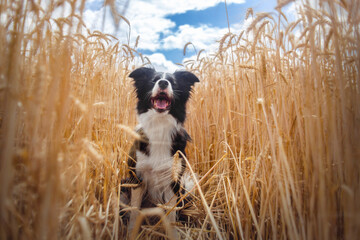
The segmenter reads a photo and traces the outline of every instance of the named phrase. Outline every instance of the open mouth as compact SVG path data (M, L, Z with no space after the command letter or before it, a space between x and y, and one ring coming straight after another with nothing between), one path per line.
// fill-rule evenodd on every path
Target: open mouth
M151 99L151 100L153 108L159 112L161 112L165 111L169 109L171 104L171 100L168 95L164 92L161 92Z

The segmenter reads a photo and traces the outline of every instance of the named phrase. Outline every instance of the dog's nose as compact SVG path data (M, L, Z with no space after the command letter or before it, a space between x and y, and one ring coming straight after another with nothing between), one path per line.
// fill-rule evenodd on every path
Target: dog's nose
M158 84L160 88L160 89L165 90L163 89L167 88L168 84L169 85L168 81L164 80L160 80L158 83Z

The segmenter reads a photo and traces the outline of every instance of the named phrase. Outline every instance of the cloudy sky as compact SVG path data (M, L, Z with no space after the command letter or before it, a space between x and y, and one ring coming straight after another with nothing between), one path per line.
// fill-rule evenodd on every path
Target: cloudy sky
M84 14L84 19L86 24L90 29L112 34L119 38L122 43L128 43L133 47L138 36L140 36L137 50L147 56L156 68L162 70L172 71L179 67L174 63L182 63L184 59L191 57L196 53L190 45L185 57L183 54L184 45L188 42L192 42L198 52L203 48L208 54L215 50L217 46L216 41L228 32L226 10L224 1L216 0L130 0L126 6L127 0L120 0L116 1L119 12L123 14L130 22L130 28L125 21L121 22L118 30L116 31L110 11L107 6L104 12L103 0L91 0L87 2ZM277 3L277 0L227 0L227 6L231 31L234 33L240 32L244 27L244 19L247 9L251 7L255 12L272 12Z

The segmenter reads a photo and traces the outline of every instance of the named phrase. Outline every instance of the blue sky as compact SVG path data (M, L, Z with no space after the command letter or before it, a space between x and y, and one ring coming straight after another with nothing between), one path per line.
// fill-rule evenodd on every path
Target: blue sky
M173 63L182 63L184 59L191 58L195 53L190 46L185 57L183 54L183 47L188 42L192 42L198 51L205 48L207 55L216 50L217 46L216 41L222 38L222 36L228 32L226 13L224 1L218 0L185 0L181 1L171 0L130 0L128 7L125 12L124 16L130 21L131 27L131 31L126 23L122 22L118 31L116 32L110 12L106 11L105 22L102 21L104 14L103 0L91 0L87 2L84 14L84 19L87 26L93 30L100 30L106 33L115 34L121 42L128 43L133 46L137 37L140 36L140 39L137 50L148 57L155 67L161 70L165 70L172 71L178 67ZM227 0L227 6L231 31L234 33L240 32L246 25L244 19L247 9L251 7L255 12L273 12L277 2L276 0ZM120 0L116 2L119 7L118 11L122 13L125 0ZM130 40L128 38L130 31Z
M168 18L176 23L174 30L178 30L179 26L187 24L199 27L203 25L207 25L212 27L223 28L227 28L228 26L225 3L221 2L214 6L200 11L192 10L185 12L185 13L168 16ZM248 1L242 4L236 4L232 3L227 5L228 17L229 17L230 29L232 24L243 22L246 12L249 7L253 8L255 12L272 11L276 5L276 0L257 0L253 1ZM159 52L164 54L170 61L181 63L184 58L183 51L181 50L163 50ZM193 49L188 47L188 52L187 56L194 53ZM219 36L220 39L223 36ZM197 49L198 51L201 49Z

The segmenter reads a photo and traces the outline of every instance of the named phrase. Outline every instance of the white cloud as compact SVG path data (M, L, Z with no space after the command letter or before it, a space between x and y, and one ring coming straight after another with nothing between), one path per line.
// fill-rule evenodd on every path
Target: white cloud
M140 35L140 40L138 46L139 50L149 50L154 52L161 50L183 49L186 42L192 42L198 51L204 49L208 52L215 51L218 45L216 41L220 39L228 30L227 28L218 28L205 25L196 27L189 25L185 25L179 26L177 31L173 33L173 29L177 24L166 17L170 15L184 13L190 10L203 10L215 6L224 1L220 0L200 0L196 1L190 0L177 1L161 0L131 0L124 16L130 21L130 27L122 20L119 31L115 35L123 43L129 44L133 47L135 43L135 39ZM106 9L105 20L103 24L104 10L104 7L95 11L93 8L86 9L84 13L84 21L91 30L99 30L111 34L115 34L115 27L109 9ZM162 53L155 53L147 56L158 71L166 71L171 72L180 67L169 61ZM227 0L227 4L236 3L240 4L245 2L245 0ZM93 5L99 0L91 0ZM122 5L118 4L120 13Z
M196 0L198 1L190 0L175 1L163 0L153 0L149 1L141 0L136 0L131 3L132 7L139 9L145 3L150 5L154 8L147 8L147 9L156 13L163 16L171 14L184 13L190 10L198 10L196 11L203 10L215 6L224 1L220 0ZM228 0L226 4L236 3L240 4L245 3L245 0Z
M178 69L179 69L179 66L175 64L171 61L167 60L165 56L163 54L159 53L155 53L150 55L145 55L143 56L148 57L151 62L152 66L158 71L163 72L173 72Z
M111 16L111 14L109 8L106 8L102 7L101 9L95 10L86 9L83 14L83 19L87 27L92 30L99 30L109 34L114 34L116 29L114 22ZM125 34L120 34L120 35L116 37L122 37L122 38L126 36ZM104 13L105 15L105 20L104 17Z
M190 42L199 50L203 49L210 50L214 50L218 44L216 44L216 40L218 40L229 30L226 28L222 28L210 27L206 25L203 25L199 27L196 27L188 25L182 25L177 32L163 39L162 44L163 49L182 49L186 43Z
M124 16L130 21L131 27L131 31L123 21L121 24L121 28L116 36L127 43L129 32L130 30L131 43L134 43L137 36L140 36L139 48L146 50L155 51L165 47L169 49L176 43L183 44L175 47L178 49L184 46L183 41L177 41L171 36L173 27L175 27L175 23L170 20L166 16L174 14L184 13L190 10L203 10L215 6L224 1L220 0L200 0L196 1L190 0L177 1L161 0L154 0L150 1L140 0L132 0ZM104 7L99 10L87 9L84 13L84 20L90 29L103 31L106 33L114 34L115 28L113 25L113 21L111 18L111 14L107 10L104 28L102 28L103 24ZM196 43L197 47L202 48L210 42L216 30L212 30L208 27L204 27L201 31L204 37L197 35L195 40L191 39L189 35L185 43L189 41ZM182 36L189 33L189 31L194 30L185 26L176 33L175 36ZM162 46L160 43L160 38L161 34L169 37ZM227 3L244 3L246 0L228 0ZM210 35L211 39L205 37Z
M294 21L295 21L301 17L301 15L299 13L299 7L301 4L302 3L298 0L297 0L293 2L292 2L284 7L284 9L282 10L285 15L286 15L289 22ZM310 2L312 2L311 0Z

